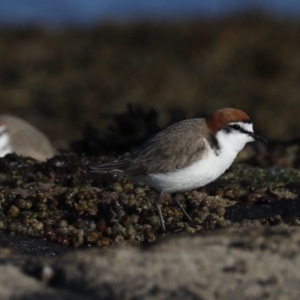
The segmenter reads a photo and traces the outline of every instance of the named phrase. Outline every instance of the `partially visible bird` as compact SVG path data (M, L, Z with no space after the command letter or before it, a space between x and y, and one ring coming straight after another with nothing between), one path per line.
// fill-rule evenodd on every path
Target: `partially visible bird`
M24 120L18 117L11 115L0 115L0 157L2 157L9 153L15 153L20 156L29 157L33 158L39 161L44 161L52 157L56 154L56 151L52 145L47 137L41 132L30 124Z
M123 157L119 160L98 165L91 169L95 172L120 171L125 173L135 180L143 183L161 192L155 200L161 224L162 230L166 231L164 219L161 211L160 200L161 195L165 193L181 192L199 188L215 180L228 169L234 160L238 153L242 150L246 143L257 140L267 142L253 131L253 125L248 115L244 112L240 110L232 108L225 108L214 112L213 114L206 118L201 118L189 119L178 122L168 127L147 140L145 143L128 155ZM186 217L192 222L190 217L179 202L175 200L177 204Z

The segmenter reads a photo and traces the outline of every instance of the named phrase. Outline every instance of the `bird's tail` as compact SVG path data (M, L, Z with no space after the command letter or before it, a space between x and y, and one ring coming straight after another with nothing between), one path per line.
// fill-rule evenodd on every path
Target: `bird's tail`
M91 172L103 173L110 172L123 172L127 167L129 163L130 162L126 159L121 159L123 160L119 160L102 164L91 167L90 168Z

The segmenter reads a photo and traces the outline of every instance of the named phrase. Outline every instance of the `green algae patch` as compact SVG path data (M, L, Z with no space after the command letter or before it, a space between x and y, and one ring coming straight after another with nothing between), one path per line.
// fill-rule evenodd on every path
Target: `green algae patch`
M300 184L300 170L293 168L284 168L276 167L268 168L252 167L248 165L244 164L238 164L233 167L218 180L216 181L219 186L225 187L234 187L242 189L246 189L271 188L283 187L289 184Z

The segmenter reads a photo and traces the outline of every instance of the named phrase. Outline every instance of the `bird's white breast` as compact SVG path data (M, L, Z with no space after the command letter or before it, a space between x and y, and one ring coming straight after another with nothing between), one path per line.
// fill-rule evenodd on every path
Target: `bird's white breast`
M162 192L173 192L186 191L201 187L215 180L229 168L236 156L239 150L233 149L226 140L224 145L221 144L222 148L217 152L210 147L208 142L205 139L206 149L201 159L188 167L177 170L173 172L156 174L149 174L138 178L138 180Z

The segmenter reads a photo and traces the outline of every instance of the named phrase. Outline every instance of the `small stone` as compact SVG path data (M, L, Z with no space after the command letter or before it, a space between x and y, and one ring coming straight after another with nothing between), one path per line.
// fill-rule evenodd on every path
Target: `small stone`
M192 227L189 227L185 228L185 231L189 233L195 233L196 231L196 229Z
M93 244L97 242L102 235L100 232L96 231L91 231L93 232L90 232L87 234L85 239L87 243L91 243Z
M219 217L223 217L224 216L226 211L224 207L219 206L219 207L216 208L216 213Z
M224 194L224 197L229 199L232 200L236 199L238 195L238 190L233 188L229 188L231 189L227 189Z
M152 216L148 218L148 222L152 227L156 228L161 226L160 221L158 216L152 215L154 216Z
M19 199L15 201L15 205L20 209L25 209L26 207L26 200L24 199Z
M124 237L120 235L117 235L114 239L114 241L118 243L123 242L124 242Z
M63 219L62 219L58 221L57 224L58 227L63 228L67 227L68 225L67 221Z
M123 189L126 193L127 192L133 189L133 184L131 183L127 183L123 185Z
M13 205L9 208L8 212L8 216L10 217L14 217L18 216L18 215L20 211L18 207L14 205Z
M77 234L73 235L72 239L72 243L74 247L78 247L83 244L84 241L83 232L82 230L77 230Z
M112 184L112 188L115 192L119 193L123 192L123 189L120 183L114 183Z
M136 195L140 195L145 193L145 189L142 187L136 187L135 189L135 193Z

